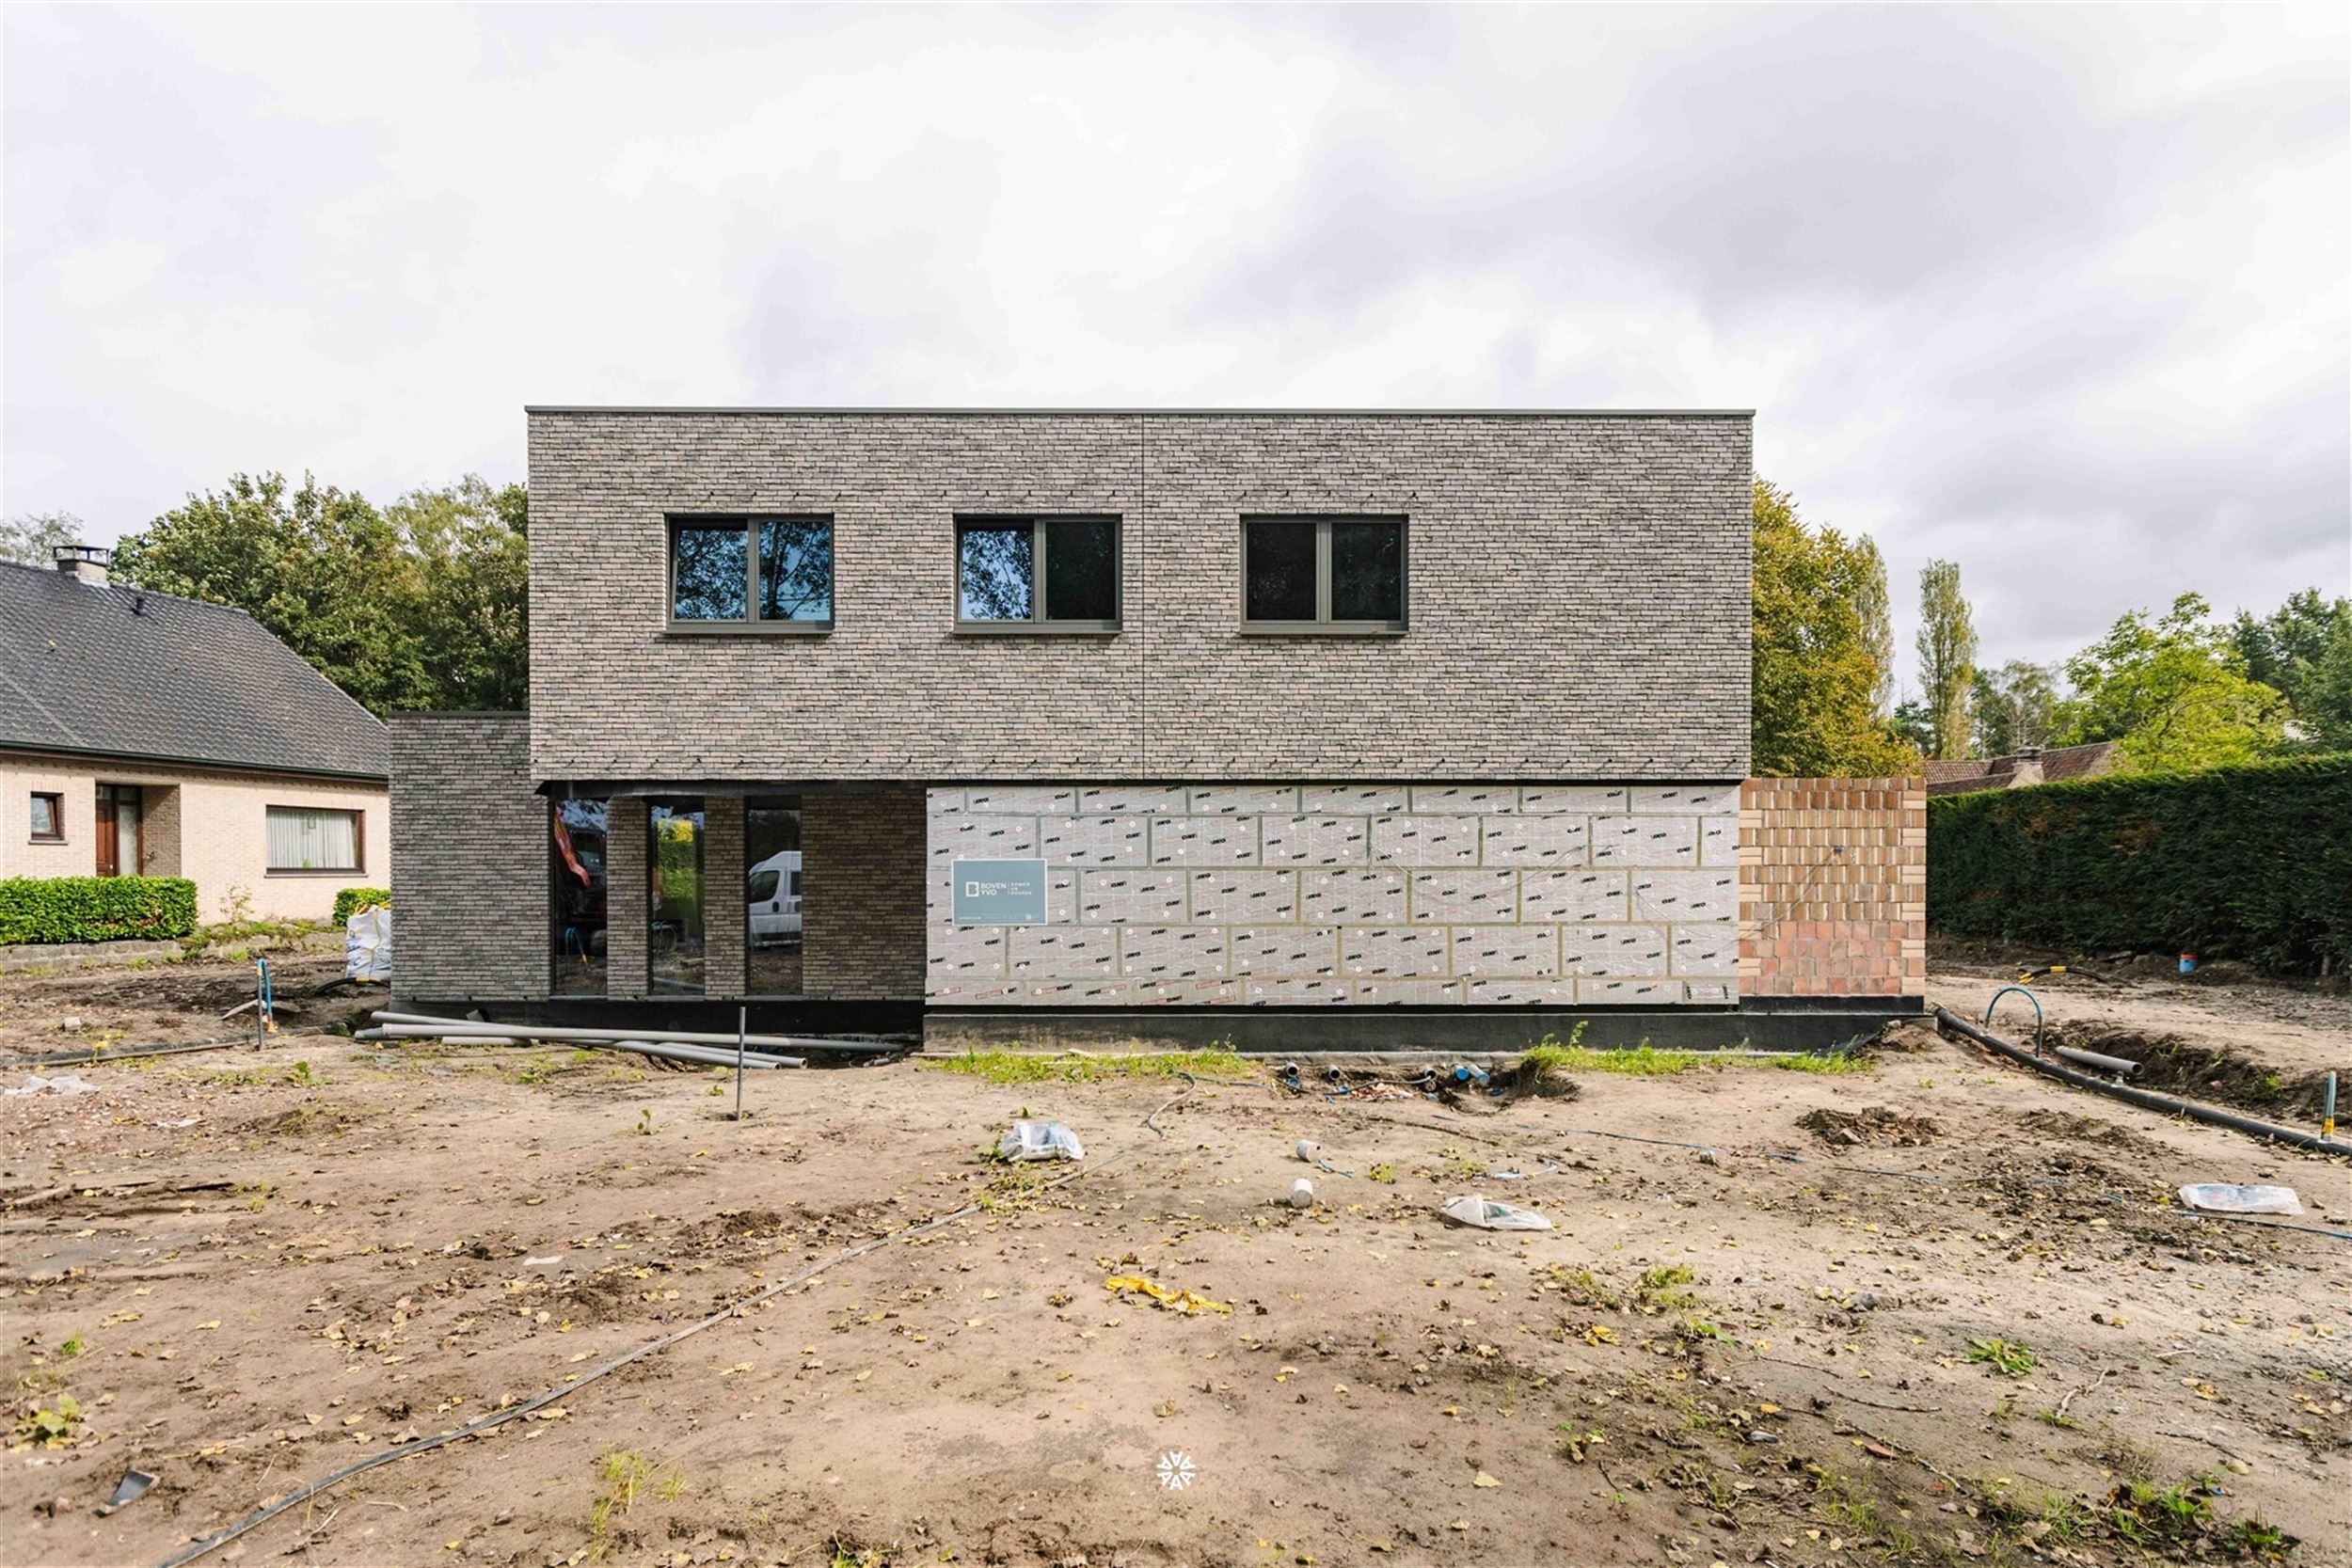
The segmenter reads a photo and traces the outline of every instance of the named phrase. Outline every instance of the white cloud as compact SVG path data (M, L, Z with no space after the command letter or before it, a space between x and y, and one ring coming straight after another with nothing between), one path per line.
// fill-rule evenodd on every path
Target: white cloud
M1491 9L42 8L5 11L5 509L76 511L111 534L242 468L305 468L377 496L477 470L519 478L524 402L1755 405L1760 466L1820 517L1880 536L1907 610L1915 570L1931 553L1962 561L1992 657L2061 655L2123 610L2198 586L2222 603L2265 606L2311 581L2341 592L2352 574L2345 29L2342 9Z

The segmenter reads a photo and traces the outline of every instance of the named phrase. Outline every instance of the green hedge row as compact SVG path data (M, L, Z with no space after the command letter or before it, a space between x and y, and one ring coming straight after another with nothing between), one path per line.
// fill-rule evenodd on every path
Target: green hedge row
M2278 972L2344 971L2352 961L2352 753L2259 763L2191 774L2142 774L1932 798L1929 801L1929 924L1940 933L2043 943L2077 952L2126 949L2237 958Z
M340 927L362 908L381 905L389 906L391 896L387 889L359 887L344 889L339 892L334 904L332 917L334 924Z
M72 878L0 879L0 944L103 942L121 939L169 940L187 936L197 925L196 884L181 878Z

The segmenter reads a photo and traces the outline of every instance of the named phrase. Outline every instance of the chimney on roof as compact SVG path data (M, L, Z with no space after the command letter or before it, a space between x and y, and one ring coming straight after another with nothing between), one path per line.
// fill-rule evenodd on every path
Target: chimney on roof
M2042 761L2043 749L2039 746L2021 746L2014 754L2014 762L2008 787L2036 784L2045 782Z
M56 546L53 551L54 562L58 571L70 574L81 581L99 586L106 586L110 578L111 551L103 547L81 545Z

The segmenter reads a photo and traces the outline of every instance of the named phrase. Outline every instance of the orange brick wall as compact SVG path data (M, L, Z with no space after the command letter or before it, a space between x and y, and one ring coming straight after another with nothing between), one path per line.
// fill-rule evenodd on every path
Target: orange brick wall
M1915 996L1923 993L1925 970L1926 793L1923 778L1751 779L1741 788L1740 833L1740 983L1741 996Z

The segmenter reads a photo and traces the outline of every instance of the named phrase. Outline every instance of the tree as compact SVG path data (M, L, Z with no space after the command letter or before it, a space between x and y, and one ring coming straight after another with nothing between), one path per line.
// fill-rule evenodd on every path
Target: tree
M1865 616L1874 584L1883 597L1883 568L1868 543L1804 522L1788 492L1761 480L1754 483L1753 744L1755 771L1763 776L1879 776L1914 773L1918 768L1918 752L1896 736L1875 708L1883 673L1870 649Z
M24 515L0 523L0 560L44 567L54 565L54 549L84 542L86 531L84 521L71 513Z
M495 489L474 476L444 489L413 491L381 512L358 494L271 475L234 475L222 491L195 497L117 546L114 570L127 583L243 609L373 712L454 707L518 707L527 700L527 501L521 485Z
M2058 699L2055 673L2050 668L2021 660L2009 660L1996 672L1975 672L1971 700L1977 756L2000 757L2027 747L2047 746L2054 730Z
M470 474L453 486L411 491L386 508L386 519L397 530L421 571L420 591L413 599L411 626L426 653L433 684L428 705L443 709L517 710L528 706L528 587L527 492L519 483L498 488Z
M1867 580L1857 598L1857 610L1861 618L1864 643L1880 673L1873 693L1873 708L1880 719L1891 720L1894 710L1895 659L1895 638L1884 561L1874 541L1866 535L1857 537L1853 546L1865 556Z
M2230 640L2250 677L2281 692L2290 707L2296 740L2315 750L2352 749L2352 598L2324 599L2316 589L2293 594L2282 607L2261 620L2242 610L2230 628Z
M1931 756L1941 760L1966 757L1971 740L1969 712L1977 643L1969 606L1961 592L1959 565L1932 559L1921 572L1921 626L1915 641L1932 739Z
M2120 616L2104 640L2067 660L2066 671L2075 694L2059 706L2058 724L2062 744L2114 739L2129 770L2196 769L2250 760L2280 747L2287 705L2277 690L2250 677L2229 630L2209 624L2207 601L2190 593L2179 596L2161 620L2136 610Z
M1916 698L1906 698L1894 707L1889 722L1889 729L1900 740L1923 755L1931 749L1932 741L1932 727L1929 713L1923 702Z

